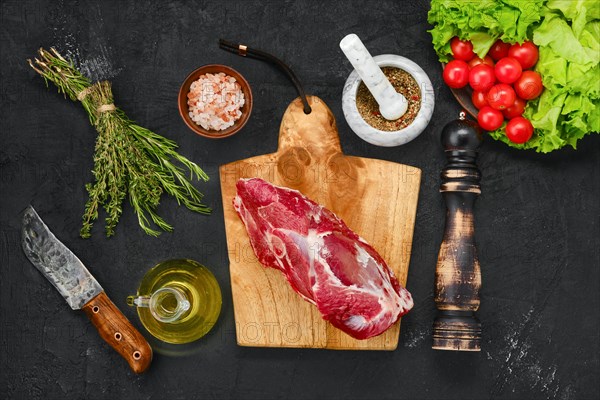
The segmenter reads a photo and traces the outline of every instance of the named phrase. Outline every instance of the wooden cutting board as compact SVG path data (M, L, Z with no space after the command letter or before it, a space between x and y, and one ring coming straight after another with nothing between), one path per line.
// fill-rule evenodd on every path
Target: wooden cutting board
M301 99L297 98L288 106L281 123L277 152L234 162L220 167L220 175L228 249L237 339L240 346L383 350L393 350L397 347L399 335L399 321L382 335L366 340L356 340L324 321L316 307L305 301L293 291L280 271L262 266L255 256L245 229L232 204L236 191L235 185L239 178L259 177L276 185L297 189L306 196L333 211L378 251L394 272L402 285L406 284L421 174L420 169L392 162L344 155L341 150L335 119L326 104L319 97L309 96L312 113L304 114Z

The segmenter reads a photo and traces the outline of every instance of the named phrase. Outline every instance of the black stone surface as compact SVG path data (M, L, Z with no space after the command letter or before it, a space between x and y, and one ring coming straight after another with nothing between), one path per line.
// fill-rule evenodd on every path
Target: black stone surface
M260 2L108 1L2 1L0 29L1 51L0 248L0 399L93 399L270 398L445 399L590 399L599 397L599 299L600 135L585 138L577 151L567 149L547 155L512 150L503 144L487 140L481 145L479 162L483 192L476 205L476 233L483 275L482 304L478 314L484 329L481 354L431 351L431 329L434 316L433 288L434 270L444 222L444 204L438 191L440 171L445 162L439 135L444 124L457 117L460 109L441 79L441 70L431 46L426 19L429 1L270 1ZM276 150L280 116L295 95L293 87L272 67L218 50L217 38L239 40L274 53L290 63L308 91L325 99L337 118L343 150L349 154L401 162L422 168L423 175L408 285L416 301L414 309L403 319L399 347L395 352L375 352L245 348L237 347L217 168L221 164ZM83 185L90 180L95 133L80 106L62 98L26 65L39 46L54 46L75 59L90 76L112 80L117 103L137 122L179 142L181 152L206 168L212 179L200 187L215 210L211 217L196 215L165 197L159 212L175 226L175 232L156 239L144 235L127 205L114 238L106 239L99 223L88 241L77 236L86 196ZM158 353L149 372L142 376L132 374L123 360L103 342L82 313L73 312L56 291L26 259L19 245L20 212L31 202L57 236L80 257L127 316L140 328L135 312L124 304L127 295L133 293L146 270L158 262L175 257L190 257L210 266L224 289L223 315L212 333L198 343L192 354L173 356ZM349 130L341 110L341 89L351 69L338 47L339 40L350 31L358 34L373 54L394 53L413 59L427 71L435 87L436 109L427 131L411 143L397 148L379 148L363 142ZM224 63L243 72L255 92L253 117L241 134L219 142L195 136L179 118L176 102L179 85L190 71L205 63Z

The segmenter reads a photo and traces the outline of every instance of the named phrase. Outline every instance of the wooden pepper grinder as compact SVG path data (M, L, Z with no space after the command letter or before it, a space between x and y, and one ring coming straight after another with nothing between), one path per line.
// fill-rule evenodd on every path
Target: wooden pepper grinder
M481 351L481 324L474 314L480 305L479 293L481 282L481 272L474 239L473 208L475 200L480 193L480 184L481 175L476 165L477 150L481 141L481 132L478 125L465 119L465 113L461 112L460 119L448 123L442 131L441 140L447 159L447 166L442 170L440 191L446 203L447 210L445 231L437 262L434 299L439 312L433 326L433 350Z

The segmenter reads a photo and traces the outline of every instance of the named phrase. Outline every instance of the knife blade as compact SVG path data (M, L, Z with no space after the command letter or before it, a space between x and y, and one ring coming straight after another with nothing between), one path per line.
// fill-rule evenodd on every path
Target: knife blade
M100 285L75 254L56 238L39 216L31 205L24 210L22 228L22 245L24 253L31 262L52 284L65 299L73 310L83 309L99 332L100 336L128 362L131 369L137 373L144 372L149 366L152 359L152 351L149 345L142 335L133 327L129 321L112 302L105 293Z

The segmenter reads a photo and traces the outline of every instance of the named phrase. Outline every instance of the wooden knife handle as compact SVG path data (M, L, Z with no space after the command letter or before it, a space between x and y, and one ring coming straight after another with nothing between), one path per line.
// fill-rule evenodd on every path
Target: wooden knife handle
M143 336L132 326L130 322L121 312L108 297L104 292L102 292L86 304L82 308L97 329L101 337L127 361L131 369L136 373L142 373L148 369L152 359L152 350L150 346Z

